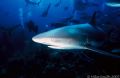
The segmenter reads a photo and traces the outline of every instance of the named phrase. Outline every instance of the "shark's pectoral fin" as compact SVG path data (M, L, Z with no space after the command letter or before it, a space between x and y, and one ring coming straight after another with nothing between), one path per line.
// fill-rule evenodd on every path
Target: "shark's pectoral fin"
M87 48L87 49L100 54L111 57L112 58L116 58L120 59L120 56L118 55L117 55L104 51L92 48Z

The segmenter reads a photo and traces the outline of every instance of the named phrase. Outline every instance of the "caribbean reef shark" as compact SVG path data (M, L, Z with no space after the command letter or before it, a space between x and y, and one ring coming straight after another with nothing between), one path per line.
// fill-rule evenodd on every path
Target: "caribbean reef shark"
M81 24L75 25L66 26L58 28L42 33L37 35L32 38L33 41L39 43L46 45L50 48L57 49L69 50L74 49L82 49L91 50L91 51L106 55L113 56L113 57L117 57L116 55L110 54L110 53L99 50L96 49L98 45L102 45L102 44L107 38L106 33L99 28L100 27L95 26L96 20L95 22L96 11L93 15L92 20L91 19L90 23Z

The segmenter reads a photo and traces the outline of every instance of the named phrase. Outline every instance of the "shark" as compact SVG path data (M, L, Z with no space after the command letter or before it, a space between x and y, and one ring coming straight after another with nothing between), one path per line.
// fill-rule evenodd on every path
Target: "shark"
M120 0L107 0L106 5L112 7L120 7Z
M106 33L100 28L96 26L95 27L96 22L95 17L96 19L95 15L96 17L96 12L95 12L92 17L91 21L88 23L83 24L71 25L58 28L45 32L39 34L33 37L32 40L37 43L43 44L49 47L50 48L54 49L67 50L79 49L90 50L94 52L96 52L102 54L120 58L119 56L115 55L112 54L104 51L98 50L97 47L98 47L104 43L105 40L106 42L107 37Z

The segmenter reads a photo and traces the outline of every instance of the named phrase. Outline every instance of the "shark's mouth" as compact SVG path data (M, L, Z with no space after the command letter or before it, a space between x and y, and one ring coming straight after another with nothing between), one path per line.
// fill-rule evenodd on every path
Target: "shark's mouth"
M55 49L62 49L66 50L75 49L88 49L84 46L82 46L78 45L80 46L76 45L46 45L50 48Z
M55 49L65 49L67 48L60 46L56 46L50 45L47 47Z

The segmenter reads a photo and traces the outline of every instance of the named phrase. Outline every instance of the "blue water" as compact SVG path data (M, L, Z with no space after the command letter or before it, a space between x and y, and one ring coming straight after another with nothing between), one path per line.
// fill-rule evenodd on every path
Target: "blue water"
M48 48L47 46L35 43L32 41L32 37L40 33L57 28L61 27L63 26L57 26L59 25L52 26L53 23L61 23L67 25L88 23L92 17L93 13L97 11L96 22L97 20L96 25L108 34L108 38L103 45L98 48L107 52L117 51L119 51L112 54L120 55L119 48L120 50L120 21L119 23L120 17L120 7L113 7L106 5L107 1L108 0L43 0L38 4L40 5L36 4L41 0L1 0L0 3L0 78L85 78L90 75L99 75L103 76L110 75L115 75L119 76L120 72L120 63L119 65L120 59L115 59L108 56L98 54L94 53L91 53L91 51L86 50L81 53L82 50L66 50L56 50ZM71 20L77 20L77 24L76 22L72 22L69 20L73 19ZM32 25L28 23L31 23L28 21L32 21ZM85 52L85 54L82 53Z

